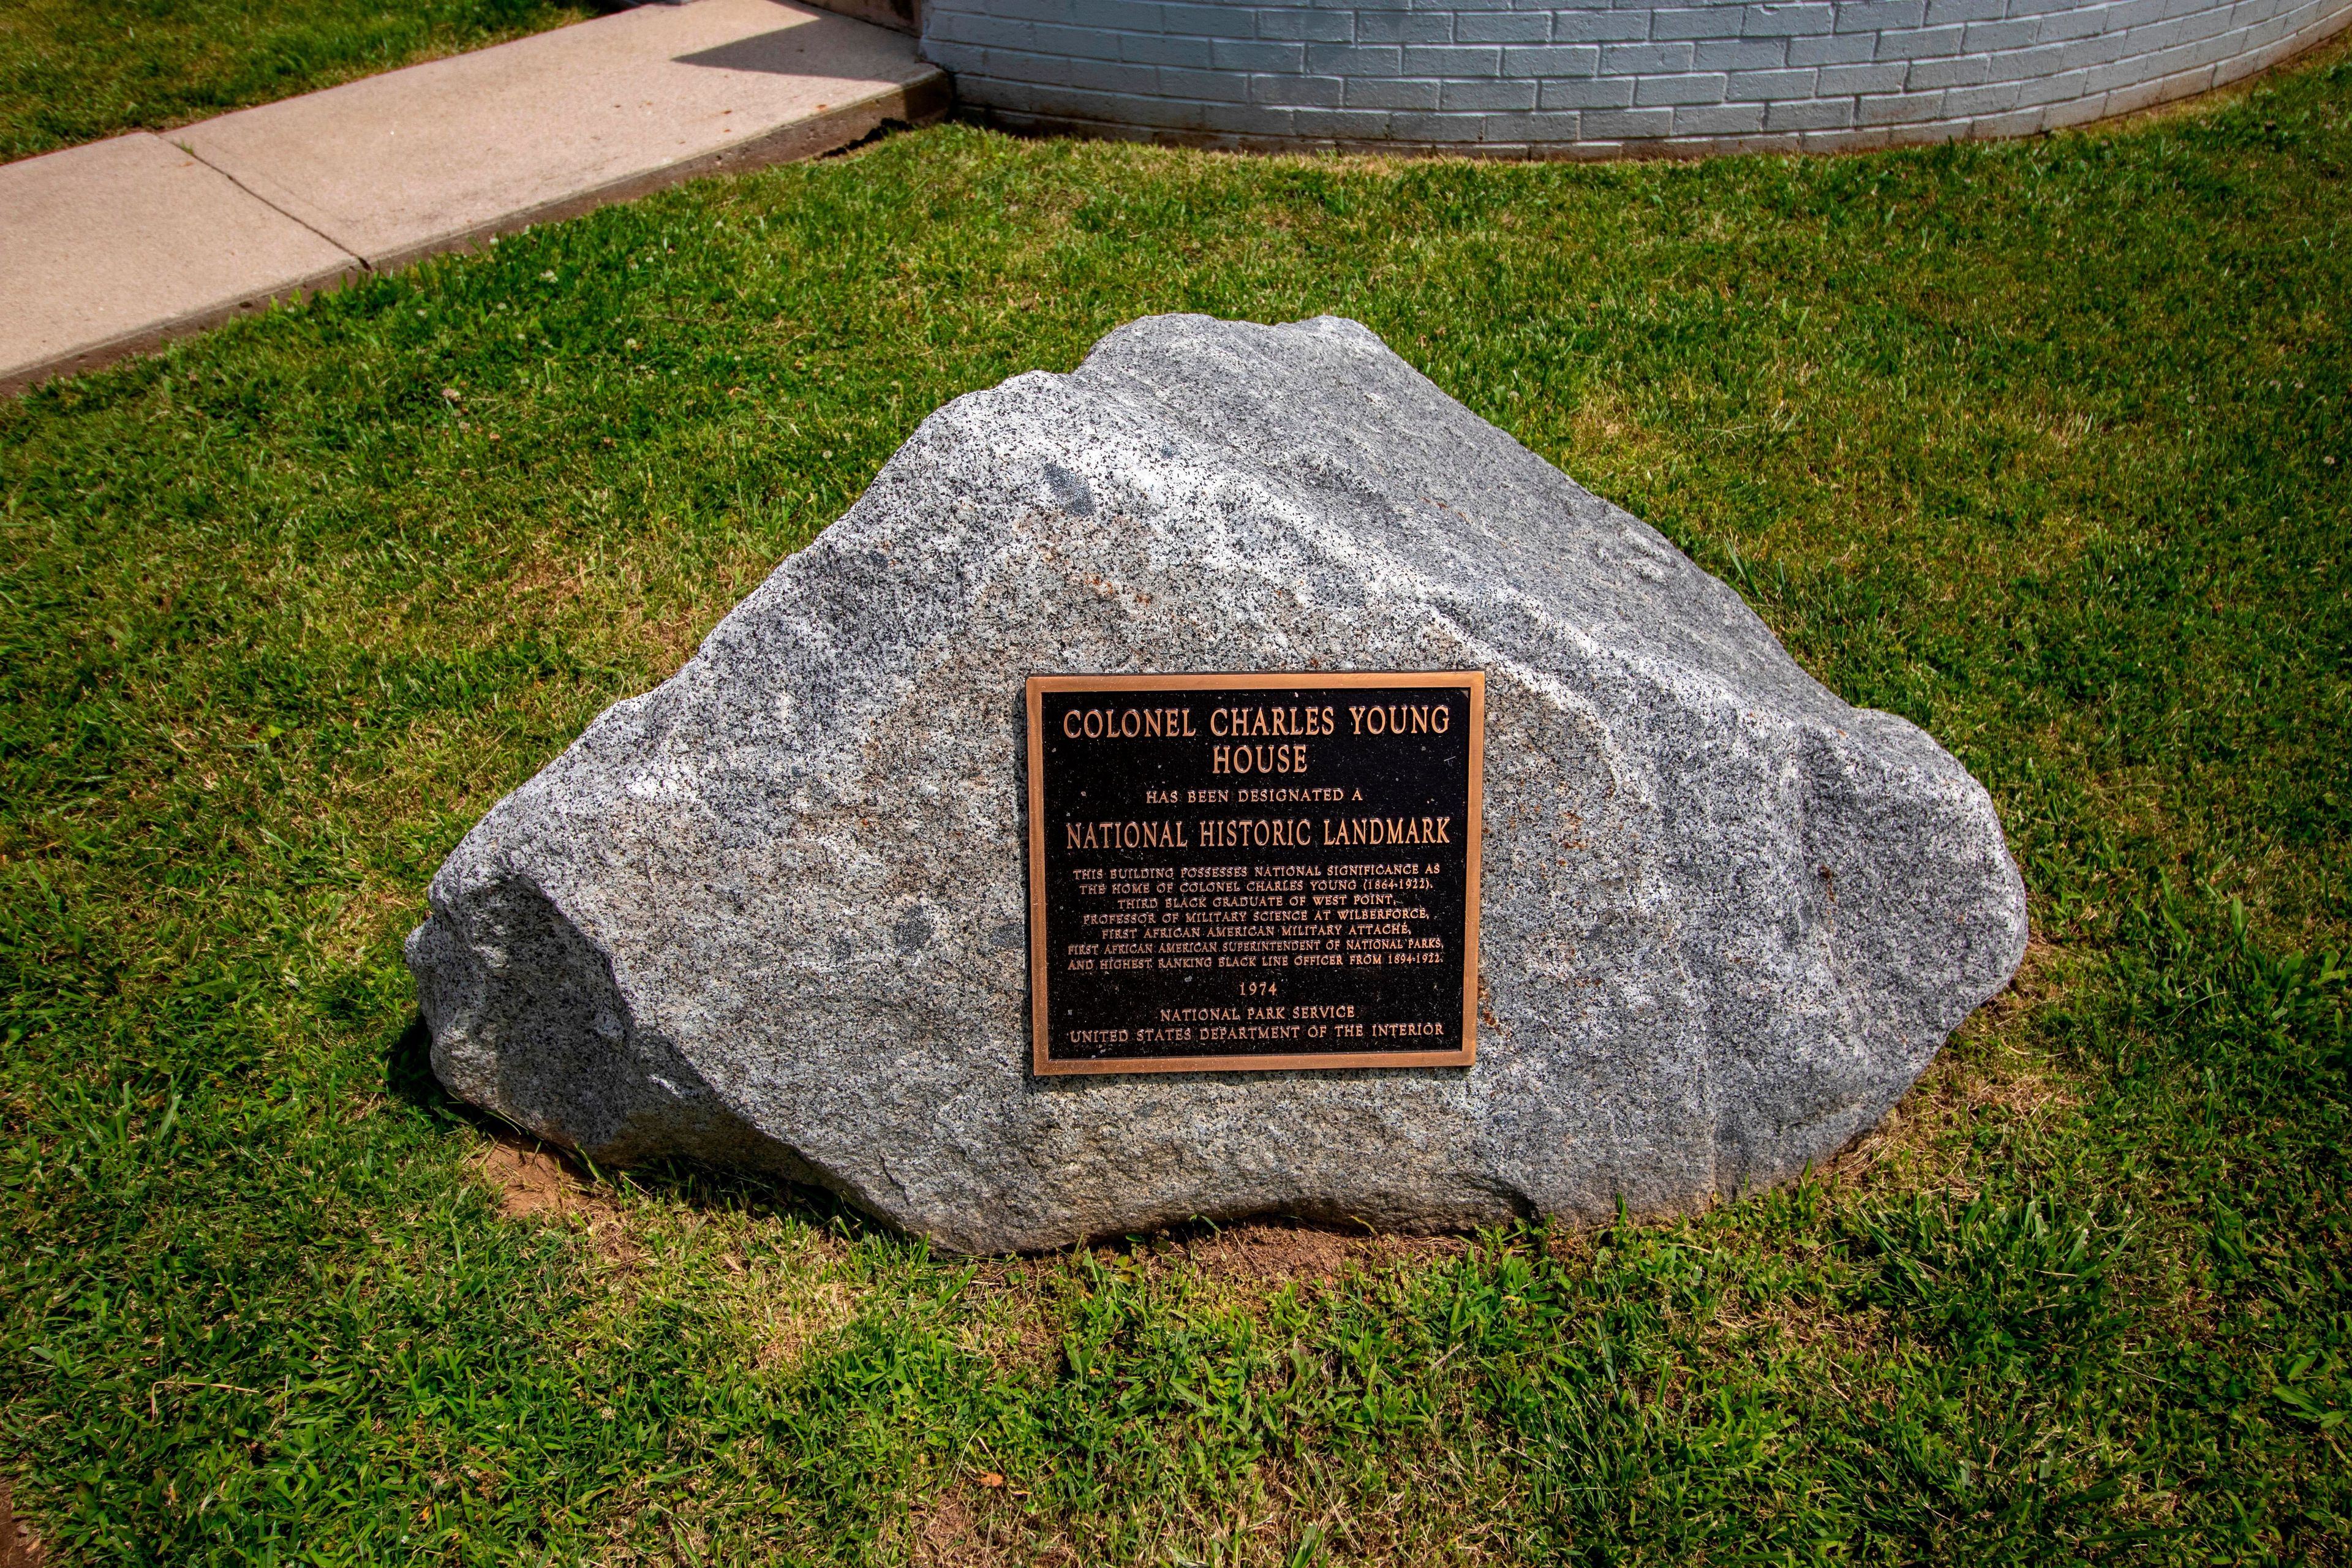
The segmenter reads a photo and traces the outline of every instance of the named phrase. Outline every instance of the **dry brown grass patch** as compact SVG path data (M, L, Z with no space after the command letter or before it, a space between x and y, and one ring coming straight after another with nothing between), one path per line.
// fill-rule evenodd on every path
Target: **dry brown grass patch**
M1840 1310L1823 1296L1790 1293L1753 1304L1756 1310L1744 1313L1729 1310L1720 1310L1703 1331L1701 1339L1709 1343L1753 1343L1760 1338L1781 1349L1874 1358L1884 1353L1892 1342L1884 1310L1874 1307L1856 1310Z
M1257 1468L1255 1494L1213 1510L1183 1508L1160 1525L1160 1561L1216 1562L1238 1568L1273 1568L1306 1558L1332 1564L1379 1564L1382 1568L1469 1568L1517 1556L1508 1523L1513 1512L1508 1474L1487 1464L1466 1468L1457 1450L1429 1449L1402 1456L1379 1478L1343 1473L1309 1454L1293 1461L1265 1461Z
M406 934L400 929L413 918L419 900L416 891L378 887L354 894L344 900L333 917L325 938L319 945L321 952L347 962L362 962L373 948L396 935Z
M848 1324L855 1317L866 1293L835 1281L785 1281L764 1270L755 1275L753 1284L776 1287L772 1291L761 1291L767 1301L753 1364L762 1371L793 1364L811 1342Z
M1609 454L1628 461L1666 455L1667 443L1645 426L1622 394L1614 387L1594 386L1583 389L1573 408L1555 410L1554 418L1564 429L1568 447L1573 454Z
M2039 937L2030 937L2025 956L2011 984L1968 1021L1914 1087L1880 1123L1832 1160L1826 1173L1830 1185L1854 1190L1888 1179L1969 1199L1977 1190L1967 1175L1968 1152L1958 1133L1990 1116L2022 1132L2038 1133L2082 1103L2082 1096L2045 1058L2016 1043L2017 1026L2032 1012L2063 996L2066 988L2064 953Z
M536 599L540 607L552 609L565 605L585 595L588 580L586 561L570 558L541 549L520 564L501 589L509 600Z

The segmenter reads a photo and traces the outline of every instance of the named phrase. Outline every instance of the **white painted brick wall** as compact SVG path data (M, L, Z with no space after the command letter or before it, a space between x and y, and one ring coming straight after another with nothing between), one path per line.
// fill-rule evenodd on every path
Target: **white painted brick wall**
M1663 4L1490 0L928 0L922 52L954 74L960 100L1004 124L1227 145L1422 145L1494 153L1595 156L1645 153L1832 149L2032 132L2140 109L2252 75L2352 23L2352 0L1676 0Z

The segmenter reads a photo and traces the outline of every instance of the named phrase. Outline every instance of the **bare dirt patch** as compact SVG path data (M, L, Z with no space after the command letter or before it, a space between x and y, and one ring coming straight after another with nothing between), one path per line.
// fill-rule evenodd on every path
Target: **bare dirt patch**
M501 1216L512 1220L543 1216L581 1227L604 1262L621 1270L633 1268L639 1255L618 1205L596 1185L583 1168L537 1141L500 1135L478 1162L479 1173L499 1197Z
M1261 1220L1226 1228L1187 1241L1182 1251L1188 1260L1210 1279L1245 1284L1319 1284L1356 1271L1375 1272L1398 1265L1413 1266L1461 1256L1469 1245L1465 1237L1449 1235L1421 1236L1342 1232L1308 1225Z
M0 1568L40 1568L47 1559L41 1543L26 1523L16 1517L14 1511L11 1486L0 1480Z
M920 1568L988 1568L1014 1560L994 1539L999 1532L979 1518L964 1500L950 1492L939 1498L919 1516L910 1560Z

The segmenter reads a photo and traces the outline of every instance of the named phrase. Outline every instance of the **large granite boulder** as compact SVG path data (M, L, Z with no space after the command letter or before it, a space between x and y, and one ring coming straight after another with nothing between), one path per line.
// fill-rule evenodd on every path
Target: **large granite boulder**
M1638 520L1593 496L1441 392L1360 325L1330 317L1274 327L1181 316L1141 320L1108 335L1072 374L1028 374L947 405L920 426L855 507L732 611L674 679L613 709L471 831L439 872L409 948L440 1077L457 1094L608 1164L684 1154L822 1184L866 1211L957 1250L1036 1249L1189 1219L1274 1212L1403 1228L1673 1209L1791 1176L1874 1124L2022 956L2024 893L1987 793L1927 734L1900 718L1849 706L1801 671L1743 601ZM1028 1070L1023 680L1031 672L1468 668L1487 674L1480 1030L1475 1068L1040 1078Z

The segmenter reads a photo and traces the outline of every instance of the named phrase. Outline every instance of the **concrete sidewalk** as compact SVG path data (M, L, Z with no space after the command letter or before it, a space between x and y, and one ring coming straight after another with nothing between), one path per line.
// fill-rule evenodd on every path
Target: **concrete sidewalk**
M810 157L854 142L887 121L919 122L943 115L951 101L946 75L917 58L911 37L785 0L697 0L688 5L644 7L202 122L162 136L140 133L0 166L0 395L17 393L53 375L86 370L236 315L520 227L643 194L698 174Z

